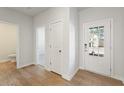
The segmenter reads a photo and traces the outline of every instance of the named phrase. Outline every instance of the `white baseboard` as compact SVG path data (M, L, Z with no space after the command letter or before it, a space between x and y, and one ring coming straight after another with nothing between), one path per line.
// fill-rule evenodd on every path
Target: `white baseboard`
M46 66L45 65L45 68L47 71L51 71L51 69Z
M79 68L77 68L73 73L71 76L71 79L74 77L77 72L78 72Z
M69 81L73 78L68 75L62 75L62 78Z
M116 76L118 75L114 76L111 76L112 78L122 81L123 85L124 83L124 78L120 76Z
M78 68L84 70L84 67L79 66L81 67Z
M31 65L35 64L34 63L33 61L32 63L21 65L18 66L17 64L17 69L18 69Z
M0 60L0 63L2 63L10 61L10 59L3 59L5 60Z
M78 67L71 75L62 75L62 79L63 78L69 81L72 79L79 69Z
M122 81L123 85L124 83L124 78L119 76L115 76L113 75L111 76L107 76L121 81ZM79 69L86 70L82 67L79 67ZM104 76L106 76L105 74ZM88 71L88 70L87 69L87 71ZM95 73L95 72L94 71L94 73ZM103 75L103 74L102 73L102 75Z

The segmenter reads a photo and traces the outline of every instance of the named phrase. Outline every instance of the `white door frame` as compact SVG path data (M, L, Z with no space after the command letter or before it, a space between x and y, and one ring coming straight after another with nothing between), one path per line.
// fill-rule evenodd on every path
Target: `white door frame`
M37 55L38 57L37 52L37 48L38 48L37 44L38 40L37 41L38 37L37 30L35 32L35 41L36 39L35 44L36 49L35 50L36 60L36 64L38 64Z
M113 41L113 34L114 36L113 31L113 18L108 18L110 19L102 19L98 20L90 21L83 23L83 30L82 28L83 32L83 39L84 41L85 40L85 36L84 32L85 34L84 28L84 24L90 22L94 22L102 20L106 20L110 22L110 77L113 77L114 75L114 69L113 56L113 46L114 48ZM85 55L84 55L83 55L83 59L84 68L85 70ZM84 54L84 43L86 42L83 41L83 53Z
M38 64L37 59L37 29L35 29L34 34L35 46L34 44L35 48L35 59L34 57L35 61L35 64Z
M48 31L50 31L51 29L50 27L51 27L51 24L54 24L59 22L62 22L63 23L63 32L64 32L64 22L63 19L57 19L57 20L54 20L50 22L50 21L48 25L49 27L48 27ZM61 68L60 68L61 69L61 72L60 72L61 74L60 75L62 75L63 74L63 64L62 64L63 63L63 53L62 53L62 62L61 62ZM49 71L52 71L52 69L51 66L49 65L50 67L49 67ZM62 49L62 52L64 51L64 46L62 47L63 49ZM63 33L63 36L64 36L64 33ZM64 37L63 37L63 40L64 40ZM63 43L64 44L64 43ZM49 64L50 64L50 63Z
M37 29L35 32L35 60L37 65L38 63L37 60L38 62L37 57Z
M6 21L0 20L0 23L11 24L17 26L18 30L16 32L17 37L16 40L17 38L16 43L16 68L18 69L19 68L20 56L20 41L19 34L20 36L19 30L20 26L18 24Z

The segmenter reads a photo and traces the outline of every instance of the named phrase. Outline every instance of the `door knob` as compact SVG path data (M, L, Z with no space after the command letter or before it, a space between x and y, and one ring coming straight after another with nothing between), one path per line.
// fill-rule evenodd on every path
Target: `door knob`
M87 48L87 44L84 44L85 48Z
M59 50L59 54L60 53L63 51Z
M84 44L84 51L87 52L87 44Z

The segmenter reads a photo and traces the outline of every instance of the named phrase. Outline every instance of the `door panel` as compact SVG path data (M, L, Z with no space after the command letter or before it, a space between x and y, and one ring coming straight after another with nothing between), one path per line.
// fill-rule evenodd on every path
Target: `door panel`
M103 74L109 76L110 76L110 64L111 66L110 57L110 20L102 20L93 22L85 23L84 26L84 32L85 30L84 37L84 43L85 41L84 45L85 59L85 69L101 74Z
M59 22L52 23L50 26L51 31L50 32L51 44L50 45L51 49L50 47L51 51L51 67L52 71L57 72L55 73L61 74L61 70L62 58L63 44L63 23L61 21L57 21Z

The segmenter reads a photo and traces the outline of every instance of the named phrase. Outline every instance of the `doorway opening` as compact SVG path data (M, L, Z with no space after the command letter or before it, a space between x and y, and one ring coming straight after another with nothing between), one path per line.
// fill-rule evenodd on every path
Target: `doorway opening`
M7 22L1 21L0 22L0 63L4 63L3 64L6 62L15 62L15 65L17 69L19 62L18 64L19 60L19 44L18 46L19 42L19 36L18 38L19 33L18 35L19 26L15 24Z
M50 22L48 26L47 27L43 26L37 28L35 34L36 43L34 44L36 44L35 49L36 55L35 53L36 57L35 55L36 64L43 66L45 68L50 71L54 71L53 72L61 75L62 74L62 70L63 56L63 21L61 20L56 20L51 22ZM46 30L47 28L47 32Z
M41 27L37 29L36 32L36 60L37 64L41 65L41 66L45 67L45 27Z

